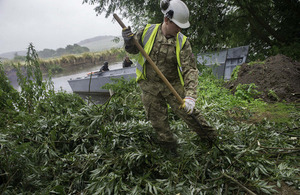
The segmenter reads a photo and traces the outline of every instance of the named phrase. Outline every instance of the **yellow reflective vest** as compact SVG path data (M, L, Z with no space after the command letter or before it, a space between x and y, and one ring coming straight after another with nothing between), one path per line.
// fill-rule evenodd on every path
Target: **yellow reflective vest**
M161 24L147 24L144 30L141 38L144 50L149 55L152 49L158 29L160 25ZM180 52L186 41L187 37L181 33L180 32L177 34L176 41L176 54L178 65L178 72L180 80L182 85L184 85L184 82L182 74L182 69L180 59ZM146 58L140 53L139 55L136 72L137 78L136 76L136 81L138 81L142 79L146 79L146 69L144 65L146 61Z

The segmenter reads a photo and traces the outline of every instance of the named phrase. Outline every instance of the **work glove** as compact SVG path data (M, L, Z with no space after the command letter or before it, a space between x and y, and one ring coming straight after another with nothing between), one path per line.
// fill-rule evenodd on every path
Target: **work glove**
M184 103L180 106L180 108L185 110L188 114L192 114L195 106L195 99L191 97L186 97L183 99Z
M131 39L132 39L134 35L131 30L130 25L127 29L126 27L122 29L122 36L124 40L125 44L129 43Z

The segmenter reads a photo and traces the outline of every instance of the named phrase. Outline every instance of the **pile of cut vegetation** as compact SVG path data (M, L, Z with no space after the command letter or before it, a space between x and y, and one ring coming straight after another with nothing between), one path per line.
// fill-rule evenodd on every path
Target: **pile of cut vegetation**
M107 84L104 88L114 90L114 95L104 104L98 105L90 100L86 102L75 94L54 90L51 81L44 82L36 52L31 44L28 53L24 77L22 67L17 67L20 91L15 90L9 83L0 61L0 194L90 194L121 195L126 194L137 195L144 194L163 195L233 194L278 194L282 195L299 194L300 186L299 180L300 142L299 138L300 112L293 106L276 102L281 110L284 122L270 121L266 118L261 121L249 124L249 119L253 116L252 107L264 109L268 104L259 100L243 99L229 93L213 75L211 70L205 68L199 80L201 84L196 105L207 120L219 133L217 144L220 149L214 146L210 148L171 111L168 119L172 130L178 139L178 153L176 157L152 140L153 132L152 126L147 119L140 96L141 92L134 79L130 80L119 79L113 84ZM243 89L238 89L237 93L244 93Z
M238 85L241 84L249 84L254 83L257 87L257 89L260 93L257 94L257 98L261 98L265 101L269 102L274 101L279 101L294 102L299 101L300 97L300 63L289 58L283 55L279 54L268 58L262 62L246 63L241 65L238 70L236 79L229 81L226 85L226 87L232 89L233 94L235 92Z

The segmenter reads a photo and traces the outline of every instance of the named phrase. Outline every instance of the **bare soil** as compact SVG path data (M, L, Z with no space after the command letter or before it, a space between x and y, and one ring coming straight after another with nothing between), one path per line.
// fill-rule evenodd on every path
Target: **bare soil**
M256 98L260 98L267 102L278 101L295 102L299 102L300 98L300 63L280 54L278 55L267 58L265 62L259 62L252 64L242 64L238 73L237 79L233 81L229 81L226 85L227 88L231 89L233 93L234 93L238 84L249 84L254 83L258 88L256 89L262 93ZM275 92L275 96L269 91Z

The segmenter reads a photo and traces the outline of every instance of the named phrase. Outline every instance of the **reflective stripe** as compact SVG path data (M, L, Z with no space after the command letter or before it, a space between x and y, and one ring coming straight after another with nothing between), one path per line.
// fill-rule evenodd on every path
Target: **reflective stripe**
M186 36L185 36L181 33L179 32L177 35L176 50L176 54L178 66L178 72L181 84L184 85L184 82L182 74L182 68L180 58L180 52L182 48L186 41Z
M139 71L143 72L143 68L141 64L138 62L137 62L136 66ZM145 63L146 59L143 55L144 61Z
M183 67L179 66L178 65L180 72L182 72L182 68Z
M147 24L142 35L142 41L144 49L147 54L149 54L152 49L153 44L155 39L156 34L160 25L161 24ZM146 79L146 69L143 65L145 64L146 59L140 52L138 60L136 73L137 75L136 81L138 81L141 79Z
M178 34L178 38L180 49L182 49L183 35L183 34L179 32Z
M142 40L144 47L149 40L152 33L156 26L157 25L151 25L147 28L149 29L146 29L147 27L144 29L147 31L145 32L147 33L143 34Z

